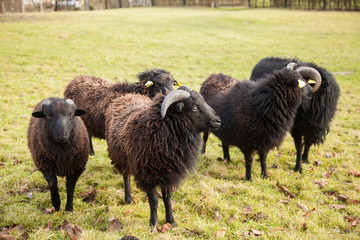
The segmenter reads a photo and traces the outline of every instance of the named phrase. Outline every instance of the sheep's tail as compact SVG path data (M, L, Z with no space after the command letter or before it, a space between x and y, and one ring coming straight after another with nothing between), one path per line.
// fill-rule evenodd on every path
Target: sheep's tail
M229 75L225 75L221 73L217 74L211 74L202 84L200 90L200 94L206 99L208 99L216 95L221 92L228 90L238 82L238 80Z

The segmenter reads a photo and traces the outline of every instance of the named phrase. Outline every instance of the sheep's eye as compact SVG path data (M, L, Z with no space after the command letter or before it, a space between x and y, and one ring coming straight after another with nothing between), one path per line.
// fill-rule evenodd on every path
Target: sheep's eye
M193 106L192 111L194 112L198 111L198 107L197 106Z
M70 118L71 120L74 119L74 116L69 116L69 120Z
M53 118L50 116L46 116L47 121L48 120L51 120Z
M161 85L159 83L155 83L155 87L159 87Z

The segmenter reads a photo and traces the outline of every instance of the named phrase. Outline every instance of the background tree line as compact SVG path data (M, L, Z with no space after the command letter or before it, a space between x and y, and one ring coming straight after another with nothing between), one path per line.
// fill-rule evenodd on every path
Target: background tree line
M97 9L95 10L114 8L140 7L161 6L165 7L169 6L173 7L192 6L210 6L214 7L229 6L255 8L282 8L293 9L316 10L325 10L358 11L360 10L360 0L76 0L82 3L82 10L86 10L86 3L89 10ZM53 11L55 0L0 0L0 13L13 12ZM75 1L73 0L57 0L60 1ZM58 9L61 10L70 10L68 9Z
M321 10L360 10L359 0L248 0L248 7L265 7L286 8L296 9Z

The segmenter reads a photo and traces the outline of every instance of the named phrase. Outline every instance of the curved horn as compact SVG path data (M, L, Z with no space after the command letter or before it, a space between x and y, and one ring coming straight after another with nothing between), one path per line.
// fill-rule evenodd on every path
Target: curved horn
M306 77L311 79L315 81L316 82L314 87L313 88L312 92L316 92L319 88L321 84L322 81L320 73L314 68L308 67L301 67L296 70L304 79Z
M298 65L294 62L291 62L285 67L292 70L294 70L294 68Z
M170 106L172 103L186 99L190 97L190 93L182 90L177 90L170 92L164 99L161 108L161 117L162 119L165 117L167 110Z

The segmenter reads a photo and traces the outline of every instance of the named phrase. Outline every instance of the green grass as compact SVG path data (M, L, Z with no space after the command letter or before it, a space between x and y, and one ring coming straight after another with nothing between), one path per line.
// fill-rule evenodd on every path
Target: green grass
M103 11L0 15L0 227L17 225L24 227L23 231L12 230L11 234L19 240L26 236L30 239L70 239L69 233L57 229L65 219L83 228L82 239L119 239L124 235L133 235L143 239L215 239L216 232L223 228L227 229L224 239L256 238L246 235L254 229L262 232L261 239L358 239L360 234L359 224L347 232L349 224L343 217L360 218L360 204L345 203L346 209L331 209L330 204L342 204L333 197L342 194L353 200L360 201L360 178L347 174L360 169L360 14L350 12L316 12L264 9L233 11L222 11L205 8L137 8ZM324 145L313 147L310 152L311 165L304 164L304 174L294 173L295 153L292 138L288 135L280 148L270 152L268 159L270 178L265 180L260 177L260 164L256 160L253 165L253 182L244 181L245 170L242 153L236 148L230 148L234 164L226 164L217 160L222 154L220 143L212 134L209 140L207 153L201 158L196 171L187 178L173 196L175 206L174 213L178 226L165 233L151 233L149 226L149 208L146 196L132 182L135 205L124 205L122 176L115 174L107 154L105 140L95 140L94 144L97 155L89 159L87 169L79 179L75 192L74 211L70 213L62 211L52 214L43 214L41 208L51 208L50 192L39 190L46 186L46 182L40 172L36 171L27 147L26 131L33 108L39 101L50 96L61 96L67 83L78 75L87 74L114 80L136 82L136 74L147 68L159 67L169 70L180 83L197 90L210 73L222 72L241 79L248 78L253 66L264 56L296 56L305 61L313 61L334 73L342 91L337 114L331 125L331 130ZM90 190L93 183L98 183L96 201L90 204L83 202L79 195ZM119 219L123 225L122 231L107 232L112 217ZM297 196L291 200L275 186L278 181ZM333 175L326 179L327 184L322 190L314 181L324 180L323 173L333 170ZM64 179L59 179L59 186L63 210L66 196ZM165 220L163 202L159 201L159 221L161 226ZM310 217L304 217L305 212L296 203L305 204L310 210L315 208ZM27 189L35 189L32 200L25 197ZM252 206L252 212L247 216L243 211L246 206ZM314 166L314 160L322 161L322 166ZM335 196L328 196L325 192L336 192ZM284 231L271 231L279 227Z

